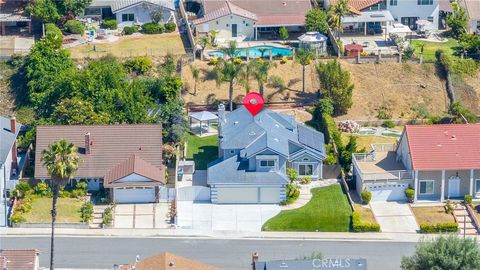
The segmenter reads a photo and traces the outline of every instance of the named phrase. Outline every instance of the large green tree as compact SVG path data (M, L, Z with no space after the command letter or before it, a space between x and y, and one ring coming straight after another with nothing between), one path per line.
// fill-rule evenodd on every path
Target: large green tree
M343 19L345 16L350 14L352 12L350 12L348 0L338 0L335 5L331 5L328 10L328 22L330 26L331 27L335 29L336 31L337 36L339 36L343 31L342 23Z
M328 17L326 12L322 10L316 8L309 11L306 15L305 22L305 26L307 31L314 31L322 33L327 33L329 25L328 22Z
M354 86L351 80L351 76L349 72L345 70L343 70L339 62L335 60L333 60L326 63L319 62L316 68L319 80L322 87L322 97L330 98L333 102L334 108L334 112L336 115L341 114L345 114L352 105L352 95Z
M469 18L464 7L460 6L457 2L452 2L452 4L453 12L448 15L446 20L447 24L451 29L451 31L452 35L456 38L458 38L462 35L467 32Z
M310 65L311 63L315 58L315 53L310 50L298 49L296 52L296 60L302 67L302 92L305 92L305 76L306 66Z
M444 270L455 270L480 269L480 247L476 240L472 238L461 238L454 235L448 236L441 236L429 241L425 241L418 244L414 255L409 257L403 257L401 263L401 268L404 270L423 270L427 269Z
M42 153L41 159L50 176L50 181L52 188L53 194L51 215L52 219L51 230L51 239L50 262L50 269L54 270L54 248L55 226L57 211L57 200L59 195L59 191L76 172L77 171L80 160L78 153L77 147L63 139L49 145L48 148L43 150Z
M53 0L34 0L29 3L26 9L28 13L44 23L55 23L61 18L61 14L59 14L57 7Z
M229 108L231 112L233 109L233 91L234 91L233 87L235 82L236 82L245 66L244 64L240 63L235 63L232 61L221 59L220 60L212 71L217 84L219 87L223 83L229 83Z
M106 124L110 124L110 117L104 112L99 113L95 112L94 107L89 101L83 100L78 97L68 98L61 101L55 106L55 108L50 117L50 122L55 124L62 125L85 125Z

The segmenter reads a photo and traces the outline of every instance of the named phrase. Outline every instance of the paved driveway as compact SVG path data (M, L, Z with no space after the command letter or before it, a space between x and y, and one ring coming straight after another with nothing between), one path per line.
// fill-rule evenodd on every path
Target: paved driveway
M220 205L208 203L194 203L190 201L179 201L177 204L177 223L179 227L199 230L212 231L234 231L257 232L261 231L262 225L268 220L280 212L280 206L276 205Z
M167 203L159 203L155 204L149 203L151 204L117 204L115 208L114 221L114 228L168 228L169 224L167 223L168 205Z
M370 204L372 211L381 227L381 232L415 232L419 229L414 216L412 212L407 203L403 202L371 202Z

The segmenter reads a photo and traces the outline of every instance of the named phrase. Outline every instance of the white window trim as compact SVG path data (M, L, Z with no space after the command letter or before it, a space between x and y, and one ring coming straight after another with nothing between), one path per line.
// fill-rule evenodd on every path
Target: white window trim
M297 162L297 167L298 175L303 177L308 176L316 176L315 171L315 166L314 168L315 163L313 162L299 162L298 164ZM300 166L302 165L311 165L312 167L312 174L310 175L304 175L300 174Z
M474 190L476 194L477 192L477 190L479 187L477 184L478 181L480 181L480 178L476 178L475 181L475 190ZM480 191L478 192L479 194L480 192Z
M276 165L276 160L274 159L263 159L259 160L259 166L263 168L274 168ZM267 163L270 161L273 161L273 165L272 166L268 166L268 163L267 165L267 166L263 166L262 163L262 161L266 161Z
M435 192L435 180L419 180L418 193L418 194L423 195L433 195ZM432 192L430 193L427 192L427 188L426 187L425 193L421 193L421 189L420 187L422 182L431 182L433 183L432 188Z

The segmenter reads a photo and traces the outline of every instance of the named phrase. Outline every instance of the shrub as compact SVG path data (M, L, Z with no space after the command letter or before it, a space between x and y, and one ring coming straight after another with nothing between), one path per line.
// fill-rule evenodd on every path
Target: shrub
M48 197L52 196L52 192L48 184L44 183L38 183L34 188L34 194L35 194L41 197Z
M241 64L242 62L241 58L238 57L234 59L234 63L237 64Z
M287 204L290 204L296 201L300 194L300 190L298 185L295 183L290 183L286 186Z
M406 188L404 192L407 199L409 203L413 203L415 191L414 189L409 187L410 188Z
M465 205L471 205L472 203L472 195L465 195L464 197L464 201Z
M329 115L333 115L334 111L334 106L333 101L331 98L327 97L325 98L320 99L319 104L316 105L314 111L314 117L315 119L319 119L321 116L321 114L325 113Z
M63 42L63 35L61 31L55 24L51 23L47 23L46 25L45 23L45 34L46 34L45 38L53 47L58 49L62 46Z
M454 232L458 232L458 227L457 223L453 222L449 222L451 223L447 223L427 224L429 223L420 224L420 233L443 233Z
M414 57L415 49L412 47L410 46L408 47L404 50L402 58L405 59L410 59Z
M165 32L168 33L174 32L176 30L176 26L175 22L171 21L168 22L164 24Z
M454 206L453 206L451 201L449 200L447 200L445 205L446 211L449 214L453 212L454 208Z
M85 222L89 222L93 217L93 204L90 202L85 202L82 206L80 210L81 214L81 221L87 223Z
M125 61L124 65L128 73L129 72L134 72L137 74L144 74L151 70L153 64L152 60L148 57L146 56L142 56L144 57L137 57Z
M284 56L283 56L280 61L281 64L286 64L288 62L288 58Z
M126 26L123 28L123 32L121 32L125 35L132 35L134 33L138 32L138 27L134 25L135 26Z
M71 192L68 192L70 191L64 189L64 187L61 187L59 191L59 197L64 198L71 197Z
M27 193L32 190L31 186L26 182L23 181L16 185L15 189L14 189L10 191L10 198L17 197L21 199L24 198Z
M82 189L73 189L70 193L70 198L80 198L85 196L87 192Z
M101 25L101 27L106 29L115 30L118 28L118 24L116 20L117 19L106 19L106 21L105 19Z
M209 61L209 65L217 65L218 61L219 61L218 58L210 58Z
M83 23L77 20L68 20L64 25L65 30L70 33L75 34L79 34L83 35L83 34L85 30Z
M310 177L306 176L302 178L302 184L309 184L313 181L312 180Z
M142 32L146 34L160 34L164 32L165 31L165 27L163 25L153 22L149 22L151 23L146 23L142 25Z
M87 182L83 181L79 181L81 182L77 182L75 186L76 189L85 190L85 192L87 191L88 187L88 186Z
M365 189L366 190L362 191L361 196L362 202L363 204L367 204L371 201L372 195L373 194L369 191Z
M272 86L272 87L276 88L281 91L287 88L283 79L283 78L277 75L273 75L269 77L271 78L269 79Z
M395 127L395 123L391 120L386 120L382 123L382 127L387 128L393 128Z
M366 223L361 221L360 218L360 214L357 212L353 212L352 215L352 228L354 232L379 232L380 230L380 225L375 223Z
M297 180L298 178L298 172L293 168L287 168L287 169L286 173L291 183L292 182L293 182Z
M331 152L332 153L328 153L325 160L325 164L328 165L332 165L337 164L337 157L335 153Z
M26 201L22 201L22 203L18 205L15 209L16 212L24 213L28 213L30 212L32 208L30 202Z
M10 221L15 224L20 223L26 222L26 218L19 212L14 212L10 217Z
M108 207L104 210L103 217L103 224L107 225L111 225L113 220L113 209L112 207Z

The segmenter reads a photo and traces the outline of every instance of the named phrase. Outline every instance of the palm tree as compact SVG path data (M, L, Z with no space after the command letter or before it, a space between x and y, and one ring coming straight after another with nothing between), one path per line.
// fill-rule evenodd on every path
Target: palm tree
M250 77L253 75L255 67L255 65L254 67L255 61L250 61L249 63L244 65L239 75L239 81L245 89L247 95L249 93L251 89L250 84Z
M350 14L348 0L338 0L338 2L334 5L330 6L329 10L328 11L329 18L328 22L332 28L336 29L337 37L339 37L341 32L343 32L342 21L343 17L349 14Z
M231 112L233 109L233 86L235 82L241 74L242 70L244 70L245 64L241 63L236 63L232 61L228 61L224 59L220 59L216 66L212 71L218 87L224 82L229 82L229 108Z
M197 83L199 79L200 75L200 70L192 65L190 65L190 68L194 82L194 91L193 95L197 95Z
M208 33L209 38L210 36L210 44L214 47L218 46L217 45L216 40L217 34L218 36L219 31L215 30L210 30Z
M259 58L264 58L264 56L267 50L267 48L259 48L259 53L260 51L261 57Z
M307 50L299 49L296 53L296 60L301 66L302 64L302 92L305 92L305 72L306 66L311 64L311 62L315 59L315 55L311 50Z
M270 69L277 66L276 63L269 61L265 61L261 59L254 61L251 62L253 66L253 75L259 86L259 91L263 98L264 90L264 85L268 80L268 73Z
M78 168L78 164L80 161L77 148L72 144L63 139L61 140L49 145L48 148L43 150L42 153L41 159L51 178L51 183L53 190L53 194L51 215L52 219L51 238L50 268L50 270L54 270L54 240L55 224L57 212L56 207L60 187L64 186L67 181L75 174Z
M201 46L201 57L200 55L202 62L203 60L203 53L206 47L211 44L210 41L209 37L208 36L205 36L201 37L201 38L197 40L197 44Z
M228 56L230 60L230 61L234 61L235 59L238 55L240 51L239 50L237 47L237 42L234 40L232 40L228 43L230 44L226 47L221 47L220 50L223 54Z

